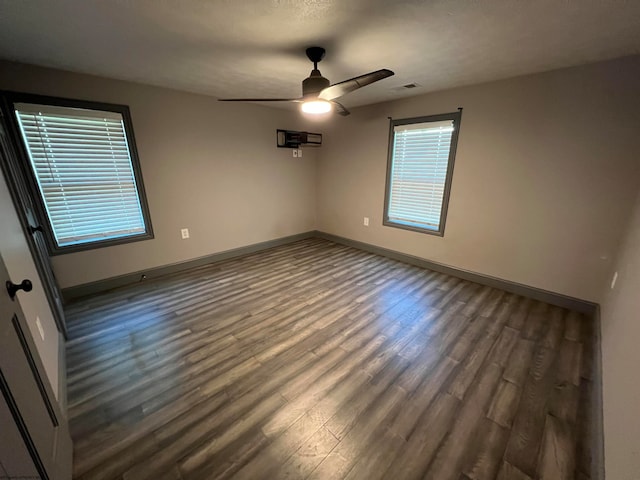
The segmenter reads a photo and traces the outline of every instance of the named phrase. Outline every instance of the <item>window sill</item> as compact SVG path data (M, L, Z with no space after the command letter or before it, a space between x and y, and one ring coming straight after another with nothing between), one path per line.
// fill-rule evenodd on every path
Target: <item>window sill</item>
M123 237L101 241L97 241L59 247L60 246L52 246L49 253L53 256L61 255L97 249L107 247L137 242L141 241L150 240L154 238L153 232L149 232L144 234L133 236ZM47 242L50 245L55 245L55 243Z
M395 222L387 220L383 220L383 225L385 226L402 229L425 234L442 237L444 236L444 226L443 224L439 230L434 230L426 228Z

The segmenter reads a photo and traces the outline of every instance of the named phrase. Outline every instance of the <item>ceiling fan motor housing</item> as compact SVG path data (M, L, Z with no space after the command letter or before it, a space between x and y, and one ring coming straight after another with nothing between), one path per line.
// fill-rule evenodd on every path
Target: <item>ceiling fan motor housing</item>
M317 96L317 94L325 88L330 87L330 81L322 76L319 70L315 69L311 73L302 83L302 89L303 97L312 96Z

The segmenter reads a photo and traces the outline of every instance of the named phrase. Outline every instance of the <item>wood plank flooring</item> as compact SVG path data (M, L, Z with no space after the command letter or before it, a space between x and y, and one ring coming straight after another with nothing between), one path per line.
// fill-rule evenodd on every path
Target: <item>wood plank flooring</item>
M74 478L83 480L204 479L351 479L517 480L590 478L590 404L593 376L594 333L591 319L567 310L323 240L310 239L98 295L70 305L67 310L70 338L67 349L69 413L75 447Z

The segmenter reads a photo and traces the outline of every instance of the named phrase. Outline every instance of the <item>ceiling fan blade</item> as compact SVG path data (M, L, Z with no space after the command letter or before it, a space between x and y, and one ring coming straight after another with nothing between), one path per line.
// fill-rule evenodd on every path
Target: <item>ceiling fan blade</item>
M267 99L263 98L236 98L232 99L218 99L218 101L231 102L298 102L303 101L299 98L271 98Z
M365 74L330 86L324 89L319 93L318 98L330 101L365 86L394 75L393 71L386 69L383 69Z
M335 101L331 101L331 102L334 107L334 111L340 115L342 116L346 116L350 115L350 112L341 104Z

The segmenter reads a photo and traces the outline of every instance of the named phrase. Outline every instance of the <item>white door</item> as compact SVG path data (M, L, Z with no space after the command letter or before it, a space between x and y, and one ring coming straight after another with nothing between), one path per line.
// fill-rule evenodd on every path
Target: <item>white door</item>
M25 449L30 460L23 468L35 468L38 474L37 478L55 480L67 480L71 478L72 464L72 445L66 418L62 413L49 382L20 305L20 298L29 295L33 285L29 279L10 279L0 254L0 391L14 423L6 426L7 431L17 430L23 443L3 447L11 450L0 452L0 458L18 458Z
M0 474L0 480L40 480L41 478L33 460L16 424L9 407L3 395L0 394Z

